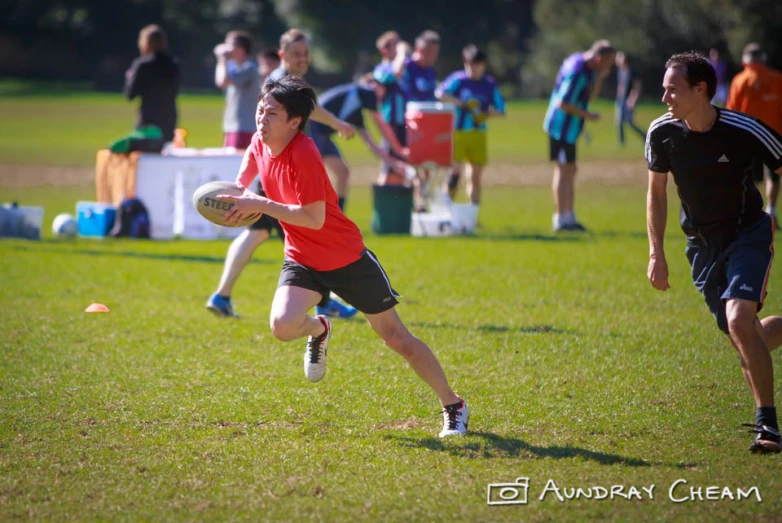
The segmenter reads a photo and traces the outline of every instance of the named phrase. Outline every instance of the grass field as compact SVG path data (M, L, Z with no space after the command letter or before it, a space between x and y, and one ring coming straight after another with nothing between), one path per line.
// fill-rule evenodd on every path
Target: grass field
M616 520L627 521L782 521L779 456L754 456L745 451L752 438L739 425L754 420L754 408L735 354L715 326L690 280L673 196L666 245L672 273L671 291L658 294L646 282L645 171L639 160L637 181L581 183L578 195L579 215L593 232L582 237L550 235L550 189L541 184L488 188L481 211L481 227L475 237L436 239L373 236L369 231L371 210L368 187L354 187L349 211L404 298L398 310L411 329L434 348L455 388L470 403L470 434L462 439L437 440L441 419L435 397L396 354L383 346L363 320L335 322L327 377L317 385L307 382L301 370L302 342L282 343L270 336L267 318L283 250L276 241L260 247L233 295L241 320L221 321L202 308L220 273L227 242L84 240L0 241L2 323L0 327L0 521L21 520L550 521ZM132 123L132 109L107 94L0 98L0 117L18 127L0 129L0 165L26 160L33 178L36 163L90 166L96 145ZM525 172L544 157L539 121L544 105L514 103L510 118L495 130L495 156ZM16 198L46 206L47 220L91 195L91 186L12 188L0 186L0 201ZM182 101L183 124L192 127L197 146L208 145L207 119L219 118L220 98L201 97ZM604 163L638 155L641 148L616 148L608 121L594 126L592 147L581 147L585 157ZM549 479L561 489L620 486L637 488L644 499L558 500ZM512 482L521 476L531 480L527 505L488 506L487 484ZM779 265L773 268L766 311L782 311ZM706 500L709 486L728 488L733 498L755 486L762 498ZM81 312L91 301L106 303L113 312L98 316ZM24 133L47 144L33 160ZM660 109L650 106L638 120L645 123ZM691 500L690 487L701 488L702 500ZM670 500L669 487L680 482Z

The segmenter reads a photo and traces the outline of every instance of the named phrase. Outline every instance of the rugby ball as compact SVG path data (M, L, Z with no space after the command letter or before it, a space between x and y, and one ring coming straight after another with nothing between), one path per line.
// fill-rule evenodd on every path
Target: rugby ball
M211 222L222 226L239 227L250 225L256 221L261 217L261 213L255 213L248 216L238 223L227 224L222 216L234 206L233 202L222 201L217 199L217 195L226 195L241 196L242 192L234 182L224 181L213 181L200 186L195 192L193 196L193 203L199 214Z

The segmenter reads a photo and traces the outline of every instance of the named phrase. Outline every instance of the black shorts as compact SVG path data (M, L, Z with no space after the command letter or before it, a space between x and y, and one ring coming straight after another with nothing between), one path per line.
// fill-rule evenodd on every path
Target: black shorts
M576 148L575 144L569 144L561 140L557 140L549 136L550 154L550 160L560 164L571 163L576 163Z
M358 260L344 267L329 271L317 271L286 258L283 265L277 287L294 286L321 293L322 299L319 305L323 306L328 304L330 292L334 293L346 302L365 314L377 314L397 306L399 294L394 291L386 274L373 253L367 249Z
M277 234L280 239L284 239L285 236L282 227L277 219L262 213L261 218L247 227L251 230L268 230L270 237L273 231L277 230ZM256 191L260 196L265 196L259 180Z
M402 147L406 147L407 139L407 132L405 124L390 124L394 134ZM392 157L406 162L406 159L397 154L391 147L390 143L383 137L381 144L383 150L389 152ZM381 171L385 174L391 172L390 166L384 161L381 164Z
M773 248L774 225L769 215L764 213L757 222L725 238L721 238L717 235L696 236L688 234L686 254L691 266L692 278L697 289L701 292L708 307L723 332L729 334L725 304L728 299L741 299L758 302L758 312L762 307L767 291L768 278L774 253Z
M776 183L780 181L780 176L763 164L762 159L755 157L753 160L752 168L753 180L757 183L764 182L764 176L769 177L772 181Z

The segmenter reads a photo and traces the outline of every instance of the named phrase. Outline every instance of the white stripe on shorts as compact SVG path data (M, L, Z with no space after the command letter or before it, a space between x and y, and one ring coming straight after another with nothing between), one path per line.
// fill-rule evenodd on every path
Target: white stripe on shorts
M402 297L394 291L386 274L384 270L377 259L372 252L367 249L367 254L370 258L377 266L381 273L388 287L390 294L396 298Z

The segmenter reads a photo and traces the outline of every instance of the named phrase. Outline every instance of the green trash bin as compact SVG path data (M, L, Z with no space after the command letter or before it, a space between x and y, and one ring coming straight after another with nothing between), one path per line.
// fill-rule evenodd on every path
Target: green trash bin
M413 188L400 185L379 185L375 184L372 188L373 192L373 207L372 230L375 234L410 234L411 218L413 207Z

